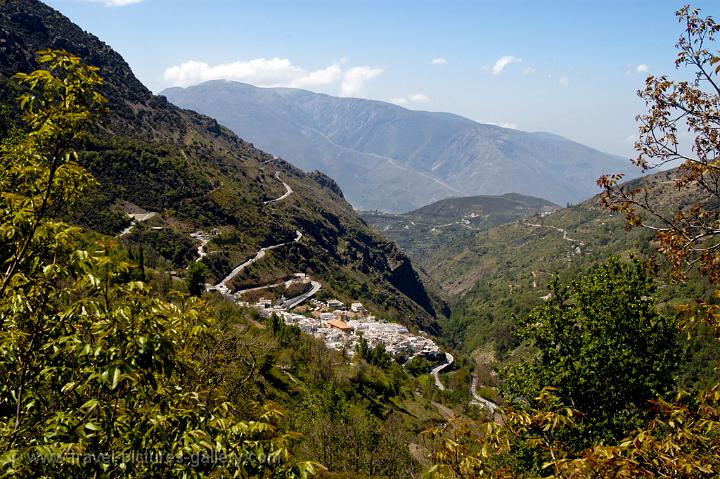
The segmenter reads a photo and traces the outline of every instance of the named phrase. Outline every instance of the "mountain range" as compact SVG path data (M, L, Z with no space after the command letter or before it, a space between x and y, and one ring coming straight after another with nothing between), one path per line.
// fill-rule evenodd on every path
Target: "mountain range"
M169 88L160 93L172 103L213 117L242 137L268 152L284 158L305 171L319 170L335 179L352 205L357 209L402 213L448 197L517 193L545 198L558 204L575 203L596 194L595 179L605 173L632 173L625 158L601 152L550 133L532 133L476 122L454 114L414 111L390 103L356 98L339 98L298 89L280 88L261 88L237 82L211 81L186 88Z

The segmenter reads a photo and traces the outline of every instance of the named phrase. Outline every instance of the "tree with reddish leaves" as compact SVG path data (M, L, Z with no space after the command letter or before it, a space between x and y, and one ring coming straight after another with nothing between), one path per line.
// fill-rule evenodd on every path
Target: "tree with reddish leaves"
M700 10L692 10L687 6L675 13L685 28L677 44L678 54L675 64L677 69L691 69L690 79L675 81L666 76L648 76L644 87L637 95L646 102L648 112L637 117L639 124L639 138L635 145L638 155L632 162L646 172L671 165L678 165L673 185L681 192L687 192L692 201L672 211L663 210L659 205L657 196L650 193L646 187L631 187L620 184L623 175L603 175L597 183L606 190L602 201L611 209L625 214L628 227L640 226L654 230L660 245L659 250L672 262L674 278L680 279L696 265L715 282L720 281L720 79L720 58L717 51L711 50L720 27L712 17L700 17Z

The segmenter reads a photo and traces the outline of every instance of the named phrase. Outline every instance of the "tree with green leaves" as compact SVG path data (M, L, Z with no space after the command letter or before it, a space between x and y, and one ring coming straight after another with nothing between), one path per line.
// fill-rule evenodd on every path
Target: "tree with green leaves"
M637 259L628 262L613 258L598 266L591 274L565 285L556 279L550 284L551 298L538 306L519 322L519 335L538 350L538 355L511 368L503 389L507 396L533 401L544 387L555 387L558 399L582 413L587 427L582 433L583 438L578 447L602 439L619 439L633 427L643 423L650 400L666 396L672 390L681 353L676 321L658 311L655 303L656 285L646 265Z
M201 366L193 355L213 332L214 322L203 303L176 292L161 300L141 281L127 281L129 264L119 261L115 242L105 239L87 250L81 249L82 231L59 220L55 214L74 205L86 189L96 184L91 174L77 163L77 153L106 101L98 92L103 82L96 68L84 65L79 58L64 51L42 51L38 57L43 68L16 78L28 90L20 99L26 131L5 139L0 146L0 477L301 477L313 472L316 465L295 462L288 448L290 436L277 432L278 410L260 407L256 422L237 421L235 408L220 390L210 396L207 385L189 383L187 372Z
M407 439L395 416L384 421L371 412L369 402L356 397L351 401L335 384L330 383L321 388L316 389L307 394L293 418L296 429L304 433L299 446L307 449L307 453L313 452L319 456L319 460L332 471L348 473L337 477L412 477L416 470L406 445Z
M637 260L628 261L612 258L581 279L565 284L556 279L550 285L552 296L520 321L520 335L538 350L536 355L511 367L507 372L507 380L502 389L507 399L515 399L502 409L503 423L459 421L451 426L451 435L440 428L432 428L425 432L432 442L434 464L430 477L468 478L489 475L500 477L645 477L641 474L619 475L604 473L613 469L622 470L619 450L603 446L621 441L626 445L634 442L623 439L650 424L662 425L667 432L679 424L664 418L664 400L675 386L674 376L680 357L679 338L675 319L658 313L654 299L656 286L646 265ZM693 428L693 444L700 447L699 423L695 414L686 411L683 416ZM600 457L582 462L596 451L612 464L605 472L600 468L592 473L592 466ZM651 451L671 455L670 448L664 450L648 442L644 446L643 459L649 458ZM628 468L636 473L642 468Z
M186 271L186 275L185 280L188 291L192 296L200 296L205 290L205 281L209 274L209 270L206 264L201 261L195 261L190 264Z
M387 352L383 343L379 343L374 347L370 347L366 339L361 336L356 347L355 351L359 359L362 359L373 365L383 368L388 368L392 361L392 356Z

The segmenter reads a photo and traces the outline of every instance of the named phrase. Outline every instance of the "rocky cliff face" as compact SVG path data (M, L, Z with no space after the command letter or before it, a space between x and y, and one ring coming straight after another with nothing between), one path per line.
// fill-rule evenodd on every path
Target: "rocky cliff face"
M407 258L392 244L375 235L356 215L333 180L319 173L307 174L243 141L211 118L181 109L152 94L135 78L126 62L106 44L82 30L56 11L36 0L6 0L0 3L0 101L13 106L16 93L11 77L18 71L30 71L36 68L35 51L48 48L63 48L81 57L87 63L98 67L106 82L103 94L110 100L109 113L102 128L80 154L82 161L102 183L102 190L95 193L88 211L98 214L121 204L158 212L175 234L185 236L194 229L219 227L223 237L209 247L217 253L214 268L219 276L246 259L261 247L294 237L296 229L303 232L303 240L271 255L246 273L260 279L301 271L314 275L333 293L365 301L379 313L392 309L400 312L398 319L437 332L434 303L410 263L399 271L392 265L407 263ZM284 189L277 175L292 188L293 194L282 202L267 204L267 200L281 196Z

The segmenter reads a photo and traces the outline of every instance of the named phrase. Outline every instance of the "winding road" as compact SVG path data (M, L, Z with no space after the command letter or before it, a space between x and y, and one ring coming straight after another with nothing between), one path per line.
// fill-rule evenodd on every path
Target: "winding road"
M322 288L321 283L311 280L312 288L307 292L292 298L287 299L283 304L283 307L288 310L304 302L317 293ZM301 273L295 273L296 278L285 281L281 281L267 285L239 290L235 293L236 297L249 292L257 291L282 286L288 287L294 283L305 280L306 275Z
M292 188L280 178L279 173L280 172L276 172L274 176L279 181L283 184L286 189L286 192L278 198L262 202L265 206L266 205L276 202L281 201L289 197L293 192Z
M267 251L273 250L289 244L298 242L302 239L303 235L299 230L296 230L296 236L293 241L285 242L262 248L251 258L235 268L221 281L217 285L207 287L208 291L215 290L224 294L230 294L228 283L248 266L265 257ZM262 202L266 205L283 200L289 197L293 192L292 188L280 178L279 172L275 172L274 177L284 185L286 192L278 198ZM199 231L190 235L190 236L200 241L201 245L198 248L198 261L208 255L205 251L205 247L209 240L201 236ZM279 159L276 156L272 160L263 161L263 164ZM316 290L311 294L315 294Z
M230 290L227 284L236 276L246 268L257 261L265 257L267 251L273 250L289 244L299 242L303 236L301 232L297 229L296 234L296 238L292 241L282 243L262 248L258 251L254 257L246 261L232 270L221 282L216 285L211 287L210 290L216 290L229 295Z
M439 377L439 373L452 365L454 361L454 357L450 353L446 352L445 354L446 358L446 362L432 369L431 373L434 378L436 387L442 391L444 391L445 387L442 383Z
M487 409L493 414L499 407L497 404L477 394L477 390L479 379L477 375L473 374L472 378L472 382L470 386L471 404L475 404ZM454 357L450 353L446 352L446 362L432 369L431 373L434 378L436 387L443 392L446 389L440 379L439 374L444 370L452 365L454 361Z
M567 230L558 227L547 225L542 225L533 223L523 222L521 223L525 225L538 228L548 228L553 229L563 234L563 240L570 242L577 243L582 246L584 246L583 242L579 240L571 238L568 235Z
M155 212L151 212L147 213L134 213L126 215L132 218L131 224L121 232L118 236L120 237L128 235L133 229L137 222L141 222L146 221L152 218L158 214Z
M203 236L200 231L189 234L190 236L197 240L201 243L197 250L198 258L196 258L196 262L200 261L207 256L207 251L206 253L205 248L209 241L209 239Z
M312 287L310 291L307 292L294 298L290 298L283 303L283 307L288 310L292 309L308 299L317 293L321 288L321 284L318 282L313 280L311 283Z
M477 388L479 380L477 375L473 374L472 378L472 382L470 388L470 393L473 399L472 399L471 403L477 404L487 409L491 412L494 412L498 407L498 405L492 401L484 398L477 394Z

